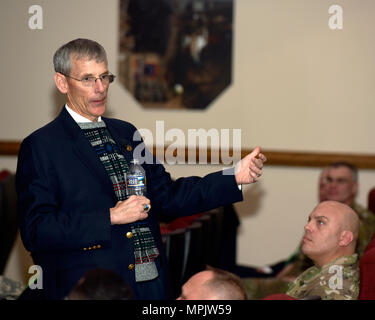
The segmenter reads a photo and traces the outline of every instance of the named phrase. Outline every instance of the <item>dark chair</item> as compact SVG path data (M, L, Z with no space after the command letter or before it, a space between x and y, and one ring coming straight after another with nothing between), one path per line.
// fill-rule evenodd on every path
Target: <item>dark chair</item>
M371 189L368 194L368 209L375 214L375 187Z
M222 248L223 242L223 208L219 208L215 210L212 210L210 214L211 224L211 236L209 240L209 245L210 249L208 253L208 260L207 264L208 264L214 267L220 267L221 256L220 256Z
M185 283L191 276L205 269L205 262L204 255L205 253L203 243L203 226L202 222L195 222L186 230L185 237L185 262L183 272L183 277L181 283Z
M162 236L164 249L168 260L168 264L170 273L170 277L172 285L173 294L177 296L179 293L181 286L181 281L183 277L182 272L184 267L185 247L185 229L178 229L167 233Z
M212 222L210 214L206 214L202 216L197 220L197 221L202 223L202 239L201 243L202 251L202 255L201 260L202 258L202 263L205 267L209 262L209 258L211 247L212 241L211 243L212 231Z
M226 205L221 208L223 214L222 219L222 228L221 239L220 252L219 263L217 267L236 274L237 256L237 232L240 222L237 213L232 203L231 205Z
M15 187L15 174L10 174L3 179L0 183L0 274L3 273L9 256L16 238L18 226L17 209L17 197Z
M363 255L360 260L360 285L359 300L375 300L375 233L371 241L367 246Z

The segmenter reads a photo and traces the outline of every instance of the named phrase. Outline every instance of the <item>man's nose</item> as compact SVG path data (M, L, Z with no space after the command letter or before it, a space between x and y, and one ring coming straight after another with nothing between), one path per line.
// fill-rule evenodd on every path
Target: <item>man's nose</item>
M99 78L97 78L95 82L94 88L95 86L95 92L101 93L105 91L105 89L103 85L102 80Z
M305 232L306 231L310 231L309 232L311 231L311 226L309 221L304 227Z
M327 189L329 192L337 189L338 185L339 184L334 183L330 183L327 188Z

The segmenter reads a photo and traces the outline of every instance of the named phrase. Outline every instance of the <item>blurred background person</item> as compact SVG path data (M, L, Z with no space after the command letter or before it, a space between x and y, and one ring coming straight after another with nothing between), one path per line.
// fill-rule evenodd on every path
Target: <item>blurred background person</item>
M113 271L101 268L97 268L87 272L73 288L69 294L65 299L68 300L134 300L135 298L134 294L130 286L126 283L122 277Z

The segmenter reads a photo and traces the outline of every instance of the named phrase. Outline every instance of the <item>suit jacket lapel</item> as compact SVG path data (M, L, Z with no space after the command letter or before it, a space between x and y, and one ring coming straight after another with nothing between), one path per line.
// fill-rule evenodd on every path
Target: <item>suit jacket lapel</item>
M100 182L105 192L110 192L115 199L115 195L113 185L104 167L95 151L86 137L79 126L69 114L64 107L57 119L63 124L64 130L72 141L73 145L73 150L78 157L89 170Z
M112 137L120 149L122 154L123 154L129 166L130 166L130 162L133 158L133 153L135 145L134 144L130 138L130 136L125 137L124 135L120 133L112 123L110 119L102 117L106 124L107 128L109 131Z

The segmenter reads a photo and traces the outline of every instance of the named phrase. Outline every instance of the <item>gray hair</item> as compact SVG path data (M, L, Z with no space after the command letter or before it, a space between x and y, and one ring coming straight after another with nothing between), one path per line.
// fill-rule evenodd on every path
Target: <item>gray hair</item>
M69 75L71 70L71 58L78 59L84 58L90 60L95 60L98 64L104 61L107 65L107 58L105 50L100 44L92 40L86 39L78 38L67 43L60 47L55 53L53 57L53 60L55 72L61 73L65 75Z
M351 171L353 181L356 182L358 182L358 170L356 166L348 162L344 161L340 161L329 164L329 167L334 168L345 167Z

